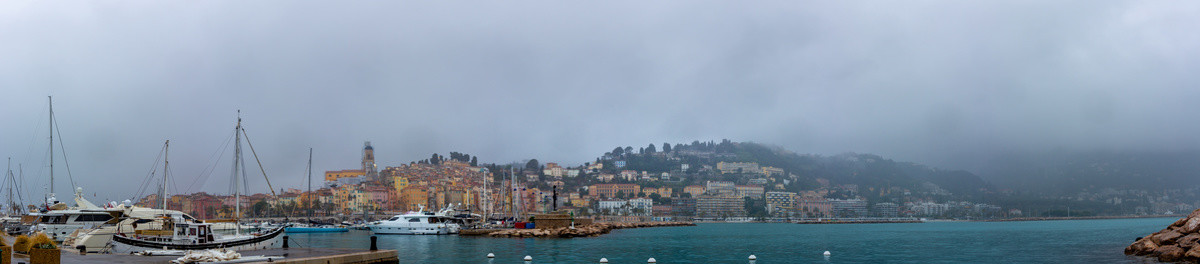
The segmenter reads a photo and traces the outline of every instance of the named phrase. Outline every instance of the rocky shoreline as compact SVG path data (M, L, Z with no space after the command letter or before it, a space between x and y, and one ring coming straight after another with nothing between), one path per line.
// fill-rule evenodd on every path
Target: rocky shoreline
M1125 255L1151 257L1163 262L1181 262L1200 263L1200 226L1200 210L1196 210L1187 216L1176 221L1164 229L1148 236L1139 238L1124 250Z
M535 237L552 238L560 238L591 237L606 234L616 229L656 227L677 226L695 226L695 224L690 222L640 222L638 223L596 223L584 226L573 228L566 227L560 228L538 229L498 229L478 231L467 231L460 233L463 235L471 235L493 237L504 237L527 238Z

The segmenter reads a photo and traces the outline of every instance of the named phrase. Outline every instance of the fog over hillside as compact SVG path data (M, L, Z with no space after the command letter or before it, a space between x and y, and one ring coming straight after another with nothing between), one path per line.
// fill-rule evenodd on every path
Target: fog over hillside
M1191 159L1152 154L1200 152L1199 98L1200 34L1195 34L1200 2L1115 1L964 1L830 2L618 1L571 3L549 1L497 2L403 2L357 3L307 1L69 2L14 0L0 3L0 155L22 165L33 198L48 190L47 96L53 96L62 143L56 168L72 168L70 177L99 200L116 199L138 191L132 182L147 177L164 140L171 140L172 172L192 182L173 187L173 192L228 192L229 150L222 148L236 122L238 110L274 185L296 188L303 183L308 147L314 148L314 171L358 168L363 141L372 141L381 166L404 164L436 153L461 152L499 163L531 159L580 164L617 145L726 139L776 144L794 152L831 156L849 152L874 154L889 159L975 173L1002 186L1042 187L1035 175L1075 177L1052 185L1091 182L1092 173L1070 166L1070 174L1035 174L1024 171L1043 162L1101 153L1152 153L1147 159L1186 163ZM1137 162L1128 166L1165 166L1163 175L1188 170L1190 165ZM1116 185L1156 181L1127 182L1138 174L1109 174ZM253 177L249 184L265 191L262 177ZM58 181L57 190L69 189L70 183Z

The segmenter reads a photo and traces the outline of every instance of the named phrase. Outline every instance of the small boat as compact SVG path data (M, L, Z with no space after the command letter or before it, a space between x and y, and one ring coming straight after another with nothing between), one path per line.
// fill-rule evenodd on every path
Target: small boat
M299 225L295 225L285 228L285 232L290 233L326 233L343 232L347 232L350 230L345 227L341 227L330 225L305 225L301 224Z
M459 224L453 222L451 217L436 213L430 212L424 212L423 207L417 211L395 216L386 220L378 221L367 226L374 234L403 234L420 235L427 234L431 235L452 234L457 234L461 228Z
M337 226L325 224L320 224L316 223L311 220L311 211L310 213L308 223L303 223L293 224L285 228L287 233L323 233L346 232L350 230L343 226ZM310 147L308 165L306 169L308 176L308 193L311 193L312 175L311 171L312 157L312 150Z

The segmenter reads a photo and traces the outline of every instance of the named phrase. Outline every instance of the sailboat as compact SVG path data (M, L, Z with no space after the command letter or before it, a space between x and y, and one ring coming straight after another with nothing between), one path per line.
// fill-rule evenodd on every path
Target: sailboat
M310 208L309 213L309 218L307 223L295 224L284 229L288 233L321 233L344 232L348 232L348 229L344 227L340 227L332 225L315 225L311 218L312 211ZM312 192L311 188L312 178L311 170L312 156L312 150L310 147L308 165L306 170L308 174L308 189L306 193L308 196L308 206L312 208Z
M49 161L50 175L49 192L46 197L44 211L37 213L31 213L26 218L30 220L30 230L48 234L54 241L59 242L75 236L76 231L94 228L103 224L113 218L113 214L118 212L110 212L95 205L83 198L81 187L76 187L74 198L76 206L72 207L58 201L55 195L54 174L54 135L59 132L55 127L56 119L53 109L52 97L48 97L49 105ZM10 187L16 184L15 178L10 177ZM12 191L10 190L10 201Z
M275 228L254 233L242 234L239 221L240 215L240 186L241 180L238 168L242 164L241 137L245 132L241 125L240 115L235 130L235 149L233 173L235 204L235 213L234 217L238 227L233 235L225 235L213 233L213 223L208 223L186 217L182 214L172 214L155 219L141 219L147 222L154 221L160 222L162 228L158 230L136 230L132 233L117 232L109 243L111 247L110 251L116 253L124 253L145 252L151 250L195 250L218 249L242 250L271 248L279 244L281 239L280 235L285 232L283 228ZM163 188L162 193L166 193L167 174L164 173Z
M15 234L28 233L30 226L22 223L22 216L25 215L25 211L20 202L20 188L14 188L17 183L16 178L11 169L11 158L9 158L9 164L5 174L5 178L3 184L6 188L8 193L8 200L4 206L5 207L4 216L0 218L0 225L5 233L10 234ZM14 190L17 192L16 199L14 199Z

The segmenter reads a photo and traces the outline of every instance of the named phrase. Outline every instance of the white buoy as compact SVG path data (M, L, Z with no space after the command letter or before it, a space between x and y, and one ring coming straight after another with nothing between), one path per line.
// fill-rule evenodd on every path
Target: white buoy
M647 261L647 263L656 263L657 261L653 258L649 258Z
M830 251L824 251L823 255L826 256L831 256L831 255Z
M609 261L608 262L607 258L601 258L599 261L599 263L608 263Z
M489 258L493 258L496 256L492 253L488 253L486 257Z
M755 255L751 255L747 258L750 260L755 260L757 259Z
M524 261L532 261L532 257L527 255L527 256L524 257Z

